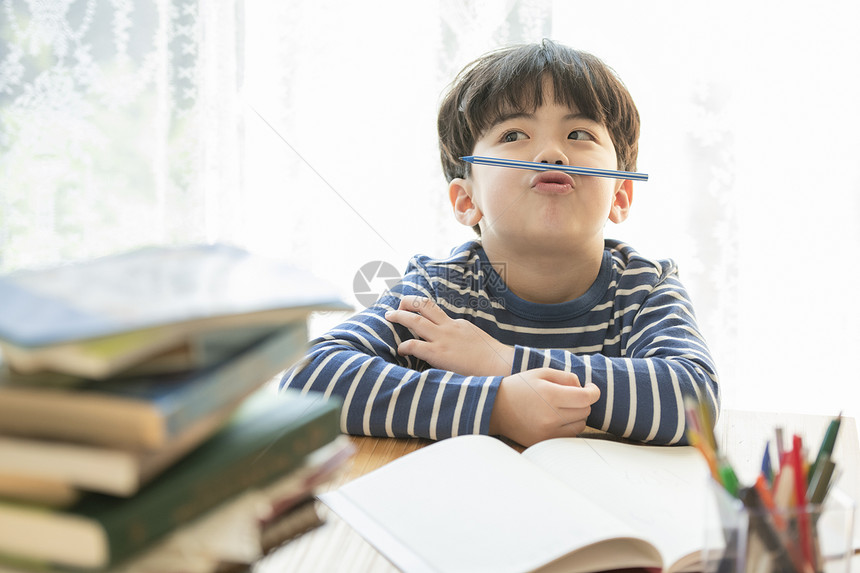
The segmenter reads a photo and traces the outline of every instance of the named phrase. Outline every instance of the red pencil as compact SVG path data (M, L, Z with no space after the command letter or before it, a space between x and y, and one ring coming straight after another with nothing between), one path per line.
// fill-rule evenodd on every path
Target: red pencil
M793 450L789 452L794 470L795 499L799 529L799 537L804 565L814 567L813 558L812 541L810 533L810 525L806 497L806 484L807 482L801 455L802 445L802 440L800 436L796 434L793 437Z

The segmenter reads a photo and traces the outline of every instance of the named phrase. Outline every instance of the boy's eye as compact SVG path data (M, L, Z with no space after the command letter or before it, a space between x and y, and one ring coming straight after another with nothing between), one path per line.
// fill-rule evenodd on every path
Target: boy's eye
M574 130L568 135L568 139L577 140L593 140L593 137L587 132L583 130Z
M501 139L504 143L512 142L527 138L523 132L515 130L511 130L504 133Z

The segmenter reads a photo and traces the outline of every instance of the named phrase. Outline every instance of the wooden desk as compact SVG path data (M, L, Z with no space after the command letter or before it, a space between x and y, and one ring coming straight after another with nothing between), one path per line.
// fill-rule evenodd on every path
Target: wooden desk
M254 573L307 572L345 573L364 572L382 573L397 572L396 568L333 513L320 503L320 512L327 521L323 526L286 545L256 565ZM831 418L823 416L728 411L723 413L717 425L717 437L720 449L726 453L743 482L758 472L765 441L773 438L775 426L782 426L787 441L794 432L802 435L805 442L816 449ZM352 437L357 450L351 465L338 480L329 485L333 489L414 450L431 443L427 440ZM834 455L843 472L837 486L860 502L860 443L856 421L850 417L843 420ZM860 509L855 514L855 539L860 540ZM860 556L854 558L852 570L860 571Z

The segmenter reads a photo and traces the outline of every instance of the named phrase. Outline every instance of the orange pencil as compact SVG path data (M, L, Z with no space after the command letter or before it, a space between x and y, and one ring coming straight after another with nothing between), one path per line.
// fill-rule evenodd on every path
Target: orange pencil
M773 517L774 523L780 531L785 531L786 527L786 523L775 504L774 500L766 479L763 475L759 475L755 483L755 487L762 501L767 509Z

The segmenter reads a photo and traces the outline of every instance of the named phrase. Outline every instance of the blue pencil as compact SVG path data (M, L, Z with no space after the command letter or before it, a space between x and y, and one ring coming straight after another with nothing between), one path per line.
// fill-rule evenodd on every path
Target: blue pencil
M774 475L772 467L769 446L769 442L766 442L763 456L762 460L761 473L766 480L771 486L773 483Z
M543 171L552 170L575 174L629 180L644 181L648 181L648 175L643 173L610 170L563 165L523 161L477 156L464 156L459 159L474 164Z

